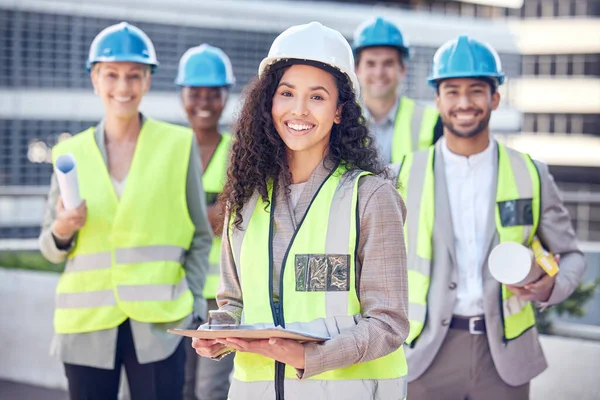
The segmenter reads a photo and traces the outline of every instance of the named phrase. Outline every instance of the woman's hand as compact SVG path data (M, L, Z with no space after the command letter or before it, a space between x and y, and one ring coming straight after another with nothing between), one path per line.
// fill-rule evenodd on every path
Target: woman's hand
M76 208L69 210L65 210L62 199L59 195L56 207L56 217L52 227L52 232L57 239L62 240L70 241L74 234L84 226L87 218L87 208L85 200Z
M220 343L216 340L209 340L196 338L192 338L192 346L196 351L198 355L208 358L215 358L229 352L233 349L229 349L225 344Z
M305 350L303 345L294 340L275 338L260 340L247 341L239 338L229 338L225 339L215 339L224 346L230 347L239 352L248 352L258 354L275 360L291 366L297 369L305 369Z

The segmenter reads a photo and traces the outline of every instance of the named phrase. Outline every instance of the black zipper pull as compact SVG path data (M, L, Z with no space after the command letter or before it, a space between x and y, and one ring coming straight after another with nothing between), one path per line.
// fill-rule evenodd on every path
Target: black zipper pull
M280 324L279 315L280 317L280 302L276 301L278 302L273 302L273 306L275 311L275 318L274 322L275 326L279 326Z

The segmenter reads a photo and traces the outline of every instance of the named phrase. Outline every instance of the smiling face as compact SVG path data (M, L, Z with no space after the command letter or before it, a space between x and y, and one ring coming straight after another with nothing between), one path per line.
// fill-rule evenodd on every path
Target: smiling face
M275 127L279 135L288 148L288 154L304 153L321 159L327 150L333 124L341 122L341 107L338 107L338 91L335 79L331 74L319 68L299 64L289 67L283 74L273 98L272 111L272 116Z
M493 91L488 82L478 79L462 78L444 80L439 84L436 102L444 126L451 134L463 138L469 138L474 137L484 132L488 132L488 127L492 110L496 110L499 104L500 96L497 91Z
M359 61L356 67L356 72L360 82L365 98L384 99L395 98L397 89L406 76L406 67L401 60L399 50L389 47L371 47L360 50Z
M226 104L227 94L227 89L220 87L183 87L181 92L182 102L188 118L190 125L195 132L200 132L208 130L216 130L222 113Z
M137 116L140 102L145 94L149 89L151 80L149 67L142 64L127 62L104 62L94 65L91 74L92 83L95 91L103 101L107 115L119 118L125 118Z

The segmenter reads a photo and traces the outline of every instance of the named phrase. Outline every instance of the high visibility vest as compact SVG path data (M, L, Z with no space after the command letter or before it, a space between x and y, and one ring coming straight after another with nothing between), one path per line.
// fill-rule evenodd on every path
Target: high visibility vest
M192 141L192 131L186 128L147 119L140 132L125 189L120 200L116 196L107 168L94 137L93 127L53 147L54 162L61 154L72 153L76 161L80 194L87 204L88 212L85 226L79 231L74 249L69 255L64 272L61 276L57 287L54 323L56 332L65 334L96 331L116 327L128 318L143 322L156 323L176 321L190 314L193 307L193 296L188 287L182 263L191 243L195 227L189 216L186 197L186 180Z
M398 178L398 187L401 194L407 202L407 208L410 212L405 227L405 234L408 257L409 306L410 332L407 343L413 345L423 329L427 316L427 302L430 282L433 251L432 238L435 217L434 170L435 148L408 155L402 163ZM517 242L529 246L538 227L540 216L540 179L536 166L528 155L517 152L498 143L498 174L496 195L495 220L500 242ZM502 300L500 308L504 326L504 338L506 342L516 338L535 325L535 317L531 303L519 299L502 284Z
M223 133L220 141L202 177L203 187L206 194L207 205L212 204L223 189L226 179L228 163L232 137L230 133ZM209 256L209 270L203 292L205 299L215 299L216 294L218 287L220 275L221 237L216 234L213 238L212 247Z
M391 160L393 164L401 161L405 155L420 150L428 149L434 143L434 129L438 119L439 113L433 108L424 106L409 98L402 96L400 100L398 111L395 121L393 137L392 152Z
M356 292L355 259L358 234L357 217L357 191L359 178L368 173L361 171L346 171L342 166L332 171L315 195L305 216L299 224L283 261L280 277L278 302L273 300L272 218L276 199L269 188L270 205L265 211L265 204L256 193L242 210L244 229L240 230L231 225L228 232L243 295L243 308L242 323L264 326L278 325L323 336L335 337L353 328L361 311L359 299ZM377 399L402 399L406 398L407 368L403 347L381 358L339 369L328 371L305 380L297 380L295 369L259 355L248 353L236 353L234 375L229 399L274 399L277 391L279 400L285 384L285 399L332 399L336 398Z

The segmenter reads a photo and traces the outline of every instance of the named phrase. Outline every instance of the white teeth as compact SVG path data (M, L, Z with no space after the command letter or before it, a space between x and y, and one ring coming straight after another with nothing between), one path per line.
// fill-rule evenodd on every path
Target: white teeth
M201 110L196 113L197 116L203 118L207 118L211 116L212 114L213 113L207 110Z
M131 97L114 97L114 99L118 102L124 103L129 101L133 98Z
M312 128L313 128L314 125L298 124L288 123L287 126L292 129L298 131L308 130Z
M462 115L459 114L455 115L456 119L463 120L469 120L474 118L474 115Z

